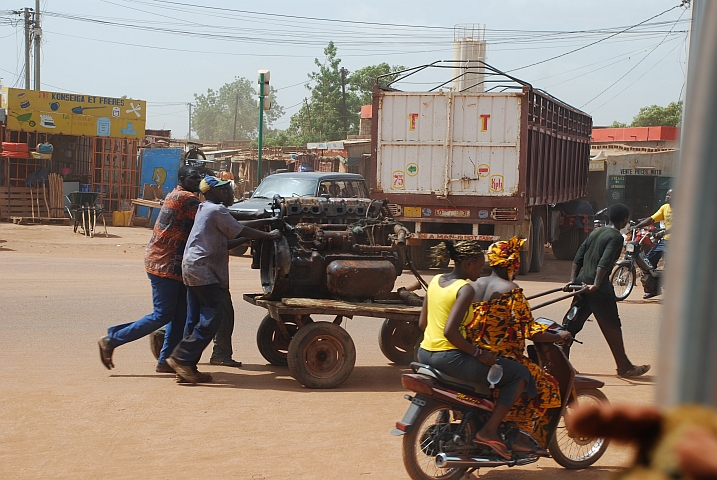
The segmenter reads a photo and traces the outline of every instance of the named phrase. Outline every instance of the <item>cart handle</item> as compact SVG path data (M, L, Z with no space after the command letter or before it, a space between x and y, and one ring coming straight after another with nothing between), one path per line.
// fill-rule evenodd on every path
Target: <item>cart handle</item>
M559 287L547 291L530 296L526 297L526 300L530 300L543 296L561 291L563 291L563 287ZM583 284L572 284L568 287L574 290L579 290L583 288Z
M589 287L583 287L581 285L579 289L560 297L545 302L531 307L531 311L556 303L581 294L586 292ZM552 291L553 293L558 290L562 290L562 288Z

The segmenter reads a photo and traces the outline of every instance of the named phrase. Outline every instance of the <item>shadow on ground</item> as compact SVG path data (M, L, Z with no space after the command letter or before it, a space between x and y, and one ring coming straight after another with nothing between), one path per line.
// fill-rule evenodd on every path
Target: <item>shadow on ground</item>
M288 367L270 365L246 364L241 368L214 367L207 364L199 364L199 371L212 373L213 383L192 385L188 384L180 384L184 387L201 388L237 388L251 390L265 390L306 392L321 391L306 388L293 378L290 373ZM383 366L356 366L347 380L342 384L330 390L341 392L406 392L401 385L401 374L411 372L409 367L393 365ZM156 378L165 380L171 378L172 374L158 374L152 375L140 374L132 375L110 375L117 378Z

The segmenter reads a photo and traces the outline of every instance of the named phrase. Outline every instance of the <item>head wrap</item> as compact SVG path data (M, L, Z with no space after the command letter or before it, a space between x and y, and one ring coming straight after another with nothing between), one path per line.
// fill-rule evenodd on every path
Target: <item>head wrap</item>
M507 241L500 241L491 245L488 252L489 265L492 267L507 267L509 279L513 277L520 265L520 248L525 244L525 239L519 239L515 236Z
M470 240L455 242L448 240L437 245L432 248L432 254L436 263L444 262L447 264L450 259L457 263L471 257L476 256L483 255L483 251L478 241Z
M201 181L199 187L200 190L203 194L213 188L222 186L227 184L230 182L226 181L220 180L215 177L211 176L205 176Z

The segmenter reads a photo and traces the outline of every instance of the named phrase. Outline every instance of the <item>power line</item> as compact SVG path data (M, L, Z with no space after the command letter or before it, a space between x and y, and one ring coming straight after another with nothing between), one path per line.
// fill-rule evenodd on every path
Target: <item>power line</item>
M625 29L610 35L604 38L591 43L572 50L550 58L521 67L506 71L509 73L541 64L557 59L584 49L602 42L608 39L632 29L649 21L673 10L680 7L682 5L676 5L639 23L626 28Z
M599 106L594 109L591 113L598 110L610 102L629 88L648 73L655 67L659 64L677 48L680 46L679 44L674 47L664 56L657 62L631 83L624 88L608 100Z
M594 100L601 96L604 93L624 78L636 68L656 50L666 39L669 33L665 36L660 43L659 43L652 49L639 61L631 68L624 74L607 87L584 104L579 108L583 108ZM684 9L680 17L681 18L684 13Z

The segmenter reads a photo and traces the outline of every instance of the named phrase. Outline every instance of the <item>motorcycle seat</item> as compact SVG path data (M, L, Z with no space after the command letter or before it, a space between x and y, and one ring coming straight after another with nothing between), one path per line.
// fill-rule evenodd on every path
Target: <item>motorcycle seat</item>
M486 397L492 398L492 392L487 383L479 382L473 382L457 378L440 371L429 365L416 362L412 362L411 367L414 373L427 375L434 378L443 384L464 392L471 392Z

